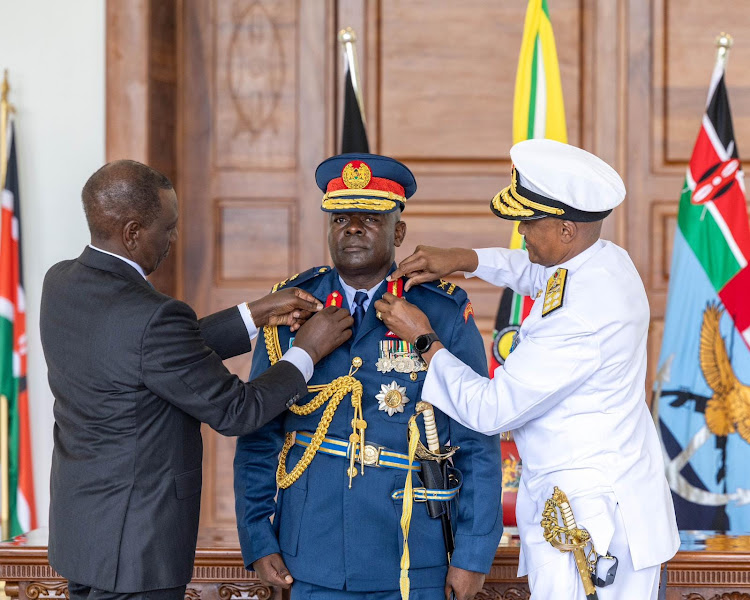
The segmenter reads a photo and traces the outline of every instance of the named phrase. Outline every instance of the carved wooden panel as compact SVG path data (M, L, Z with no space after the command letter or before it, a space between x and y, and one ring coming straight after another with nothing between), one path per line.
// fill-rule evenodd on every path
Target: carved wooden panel
M218 264L215 269L218 285L252 285L259 279L265 281L276 278L282 273L293 273L298 271L296 264L296 250L297 242L296 229L297 221L296 202L291 199L276 199L272 201L222 200L217 203L218 215L216 219L218 227L216 243Z
M649 238L651 255L651 279L650 284L652 290L666 291L668 285L671 265L674 240L677 224L678 202L674 201L656 201L651 203L651 230Z
M297 16L298 2L294 0L233 0L214 3L215 66L213 71L214 81L214 163L217 168L258 168L287 170L294 169L296 164L297 120Z

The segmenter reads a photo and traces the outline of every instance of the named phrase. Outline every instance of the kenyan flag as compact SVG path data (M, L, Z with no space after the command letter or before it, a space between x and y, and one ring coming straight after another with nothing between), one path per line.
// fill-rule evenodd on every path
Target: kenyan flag
M1 177L6 182L0 194L0 395L7 401L9 427L7 479L2 482L4 498L8 505L7 523L2 533L5 538L18 535L36 528L36 515L31 444L31 429L27 385L27 347L25 301L22 272L20 206L14 127L11 120L8 127L8 162L0 166Z
M547 0L529 0L526 15L517 72L514 97L513 128L513 144L527 139L545 138L567 143L566 125L560 75L555 43ZM495 369L504 363L510 350L513 339L523 320L529 313L533 304L533 299L519 295L509 289L505 289L502 295L496 318L491 354L490 377L494 375ZM525 248L523 238L518 232L518 223L516 221L509 246L512 249Z
M667 461L666 472L673 496L679 529L706 529L745 532L750 529L750 407L750 231L742 171L734 135L724 75L724 59L719 59L713 73L704 115L680 197L662 347L654 393L654 404L658 411L661 436Z

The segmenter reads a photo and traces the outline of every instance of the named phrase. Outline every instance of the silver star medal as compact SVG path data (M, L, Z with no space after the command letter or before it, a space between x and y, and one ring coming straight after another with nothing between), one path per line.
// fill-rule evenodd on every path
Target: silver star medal
M404 410L404 405L408 403L410 399L406 395L406 388L398 385L395 380L390 384L381 384L381 392L375 396L377 397L379 410L387 412L390 417L397 413L402 413Z

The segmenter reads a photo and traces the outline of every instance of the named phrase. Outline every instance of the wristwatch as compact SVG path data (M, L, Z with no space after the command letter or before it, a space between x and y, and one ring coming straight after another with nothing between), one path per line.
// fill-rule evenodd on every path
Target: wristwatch
M417 337L414 344L414 348L421 358L423 354L427 352L430 348L434 342L439 341L438 336L433 332L429 332L429 333L421 335Z

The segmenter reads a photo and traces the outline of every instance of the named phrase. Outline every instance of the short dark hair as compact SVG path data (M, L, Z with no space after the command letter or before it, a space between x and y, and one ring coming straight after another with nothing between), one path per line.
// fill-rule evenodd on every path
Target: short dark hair
M170 180L162 173L142 163L132 160L118 160L106 164L94 173L85 184L82 191L82 201L88 224L92 237L103 239L111 239L129 220L136 220L145 227L150 226L159 215L161 210L160 190L172 190L173 186Z

